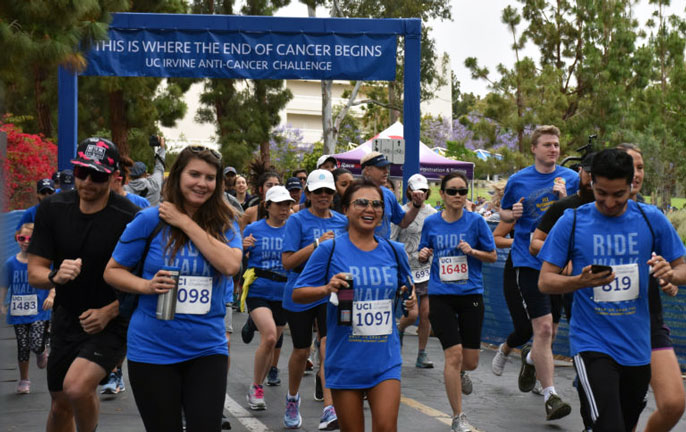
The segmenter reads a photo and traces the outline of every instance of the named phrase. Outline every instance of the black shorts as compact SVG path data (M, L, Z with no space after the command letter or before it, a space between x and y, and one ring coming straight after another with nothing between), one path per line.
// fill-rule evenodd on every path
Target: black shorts
M262 298L252 297L246 297L246 304L249 313L256 309L262 307L270 309L276 326L285 326L287 319L287 312L283 309L281 301L273 301Z
M106 375L123 360L126 354L126 345L127 321L122 318L118 317L109 322L105 329L99 333L91 335L84 332L77 317L62 307L58 307L52 312L51 337L51 347L47 367L48 389L52 392L62 391L64 379L73 362L77 357L84 358L102 367Z
M539 270L526 267L515 267L517 284L523 299L524 306L530 319L541 317L552 313L552 308L550 295L541 293L538 288Z
M578 395L586 401L582 405L587 411L587 417L591 419L593 431L631 431L638 421L639 416L646 404L646 398L651 375L650 364L639 366L624 366L619 364L612 358L606 354L597 352L582 352L574 356L574 365L579 378Z
M292 311L287 311L288 319L288 323L290 330L294 348L299 349L310 348L312 341L313 326L316 320L320 338L326 337L327 333L327 326L326 322L327 316L327 303L323 303L305 311L296 312Z
M673 344L670 335L670 330L664 323L662 312L650 313L651 333L651 350L673 349Z
M479 294L471 295L429 295L429 319L434 333L439 339L444 350L460 343L464 348L473 349L480 349L480 342L484 312L483 296Z

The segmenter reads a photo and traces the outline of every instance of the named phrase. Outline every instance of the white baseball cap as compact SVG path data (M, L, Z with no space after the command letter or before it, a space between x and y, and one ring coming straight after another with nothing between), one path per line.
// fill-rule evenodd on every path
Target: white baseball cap
M268 202L280 202L289 201L296 202L291 196L288 190L283 186L278 186L274 186L269 189L266 194L265 201Z
M331 172L327 170L318 169L311 172L308 176L306 186L307 190L311 192L312 191L323 188L327 188L336 191L335 183L333 176Z
M323 155L317 160L316 167L319 168L329 160L333 162L335 167L337 165L337 161L335 157L331 155L325 155L327 154Z
M413 174L408 180L408 186L411 190L415 191L425 189L429 189L428 180L423 175L419 174Z

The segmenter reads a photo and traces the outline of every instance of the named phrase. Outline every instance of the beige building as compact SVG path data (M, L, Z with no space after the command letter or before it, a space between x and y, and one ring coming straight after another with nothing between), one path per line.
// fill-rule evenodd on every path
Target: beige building
M293 98L282 111L280 115L282 125L302 130L305 143L313 143L322 140L322 96L320 80L286 80L286 85L292 92ZM188 106L187 115L173 128L161 128L163 134L172 149L183 147L189 144L198 144L217 148L214 124L202 124L195 121L196 112L200 106L199 100L203 87L203 83L196 83L187 91L185 100ZM422 115L440 116L446 119L451 119L450 68L444 71L447 84L438 90L435 98L422 103L421 108ZM341 97L346 89L352 90L352 86L349 81L334 81L332 88L333 107L347 103L347 99ZM359 107L353 107L352 112L359 111ZM358 95L358 100L365 97Z

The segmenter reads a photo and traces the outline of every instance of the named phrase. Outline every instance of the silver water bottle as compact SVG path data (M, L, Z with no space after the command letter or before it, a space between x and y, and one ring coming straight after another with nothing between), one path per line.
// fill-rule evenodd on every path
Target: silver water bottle
M158 294L158 298L156 312L156 318L160 320L170 320L174 319L176 308L178 289L178 285L180 273L180 268L164 266L161 269L169 272L171 278L175 280L174 287L165 293L161 294Z

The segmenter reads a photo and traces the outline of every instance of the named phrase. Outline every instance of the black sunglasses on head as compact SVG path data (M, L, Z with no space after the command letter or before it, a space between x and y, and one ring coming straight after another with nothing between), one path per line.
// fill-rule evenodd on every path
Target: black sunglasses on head
M76 166L73 172L75 177L81 180L86 180L86 178L90 176L92 182L97 183L103 183L108 181L110 177L110 174L81 166Z
M207 151L211 153L217 160L221 161L222 157L221 153L217 152L217 151L204 146L199 145L196 145L192 146L187 147L194 153L201 153L205 151Z
M450 196L454 196L458 194L462 196L466 196L468 194L469 190L468 188L449 188L442 191L446 194Z

